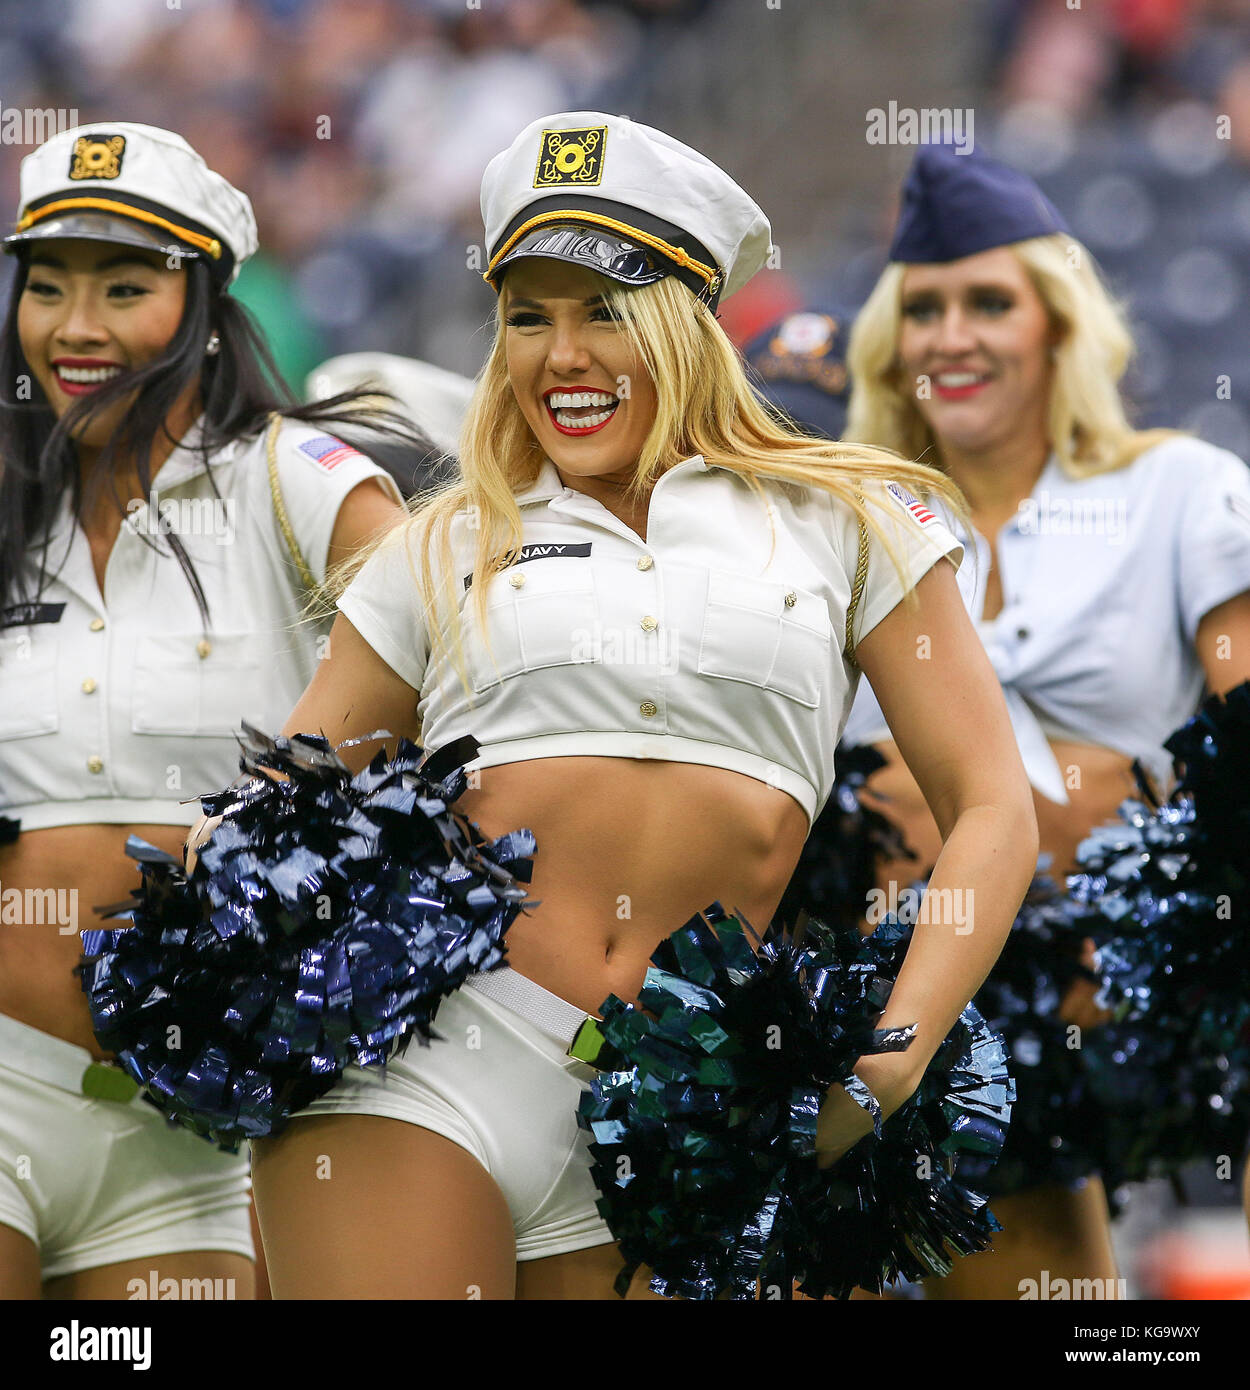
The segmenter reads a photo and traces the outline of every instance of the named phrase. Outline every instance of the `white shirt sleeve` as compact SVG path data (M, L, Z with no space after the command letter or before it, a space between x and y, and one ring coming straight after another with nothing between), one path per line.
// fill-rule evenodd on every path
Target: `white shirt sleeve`
M400 524L385 537L337 601L338 608L383 660L416 691L421 691L430 654L430 640L420 588L420 561L408 541L410 526Z
M349 493L364 480L376 477L389 496L402 506L404 501L398 487L386 470L365 455L325 431L324 427L285 420L277 441L276 458L283 503L302 554L317 583L324 583L332 533L342 504Z
M1234 454L1202 444L1187 457L1173 464L1185 474L1177 527L1177 593L1183 631L1192 644L1203 616L1216 606L1250 589L1250 470Z
M853 640L856 647L940 559L948 556L957 571L963 556L963 547L935 512L899 483L874 481L865 482L859 489L869 507L869 515L886 531L903 568L904 582L877 534L869 527L868 565L865 583L853 624ZM848 579L853 588L858 558L858 527L854 512L839 506L841 547ZM882 505L874 505L873 497Z

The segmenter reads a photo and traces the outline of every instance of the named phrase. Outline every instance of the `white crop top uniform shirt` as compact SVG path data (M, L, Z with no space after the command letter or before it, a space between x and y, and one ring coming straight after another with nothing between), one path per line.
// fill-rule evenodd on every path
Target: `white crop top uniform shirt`
M201 812L196 796L226 786L238 771L236 732L243 718L268 731L281 728L315 670L317 628L300 627L299 616L306 597L275 517L268 476L266 436L231 442L210 455L215 493L196 443L202 432L198 421L162 464L152 484L152 498L124 520L107 564L103 596L96 579L88 540L65 499L47 552L50 578L37 602L0 608L0 814L19 819L23 830L78 823L194 824ZM401 495L386 471L316 426L284 420L275 450L281 491L292 530L315 580L323 582L332 530L342 501L357 484L374 476L398 503ZM209 627L205 627L181 566L155 531L162 516L174 521L208 600ZM37 564L28 556L32 593Z
M490 652L483 646L469 586L474 538L459 515L450 532L470 691L466 692L445 649L433 657L417 580L420 559L398 532L364 566L338 606L371 646L417 693L425 746L432 750L469 733L480 743L476 768L547 757L593 755L696 763L738 771L786 791L815 819L833 784L835 750L860 674L843 656L845 621L859 551L855 513L823 489L764 479L766 506L743 478L695 456L661 475L650 496L646 541L595 499L565 486L552 462L545 460L535 483L517 497L525 542L517 563L490 576L487 602ZM911 587L945 555L957 565L963 549L946 528L898 487L869 483L890 510L872 509L891 530ZM879 541L871 536L867 580L853 626L856 644L902 599L905 590Z
M1194 644L1199 623L1210 610L1250 588L1250 471L1235 455L1192 438L1178 437L1151 447L1122 469L1084 479L1069 479L1052 454L1030 496L999 534L997 547L1004 606L996 618L983 619L990 560L989 542L977 532L971 538L935 503L970 554L958 573L961 591L1002 686L1025 767L1034 788L1056 803L1069 803L1063 775L1047 739L1051 737L1100 745L1141 760L1163 793L1170 789L1172 761L1162 742L1197 710L1206 678ZM862 683L843 734L849 744L889 740L890 733L869 682Z

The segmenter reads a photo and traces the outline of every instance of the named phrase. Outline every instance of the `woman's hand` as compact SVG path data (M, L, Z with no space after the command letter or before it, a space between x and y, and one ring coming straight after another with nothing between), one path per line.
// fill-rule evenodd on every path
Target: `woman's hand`
M851 1098L841 1084L835 1084L829 1091L819 1113L816 1137L817 1166L825 1169L835 1163L859 1141L874 1130L873 1118L870 1113ZM919 1080L915 1070L915 1061L904 1054L884 1054L861 1058L853 1072L864 1082L880 1104L883 1121L891 1116L914 1091Z
M1114 1016L1112 1011L1101 1008L1094 1002L1099 986L1091 981L1079 978L1072 981L1062 999L1058 1016L1061 1022L1085 1029L1100 1027L1110 1021ZM1095 946L1092 938L1085 938L1082 943L1080 964L1091 971L1096 969Z

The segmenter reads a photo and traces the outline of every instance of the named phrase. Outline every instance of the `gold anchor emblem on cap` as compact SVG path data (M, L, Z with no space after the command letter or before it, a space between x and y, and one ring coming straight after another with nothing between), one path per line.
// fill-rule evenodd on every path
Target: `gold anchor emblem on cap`
M596 185L601 183L607 131L606 127L544 132L533 187L569 185Z
M119 177L126 141L124 136L118 135L110 136L102 135L97 137L83 136L77 138L72 154L69 175L69 179L114 179Z

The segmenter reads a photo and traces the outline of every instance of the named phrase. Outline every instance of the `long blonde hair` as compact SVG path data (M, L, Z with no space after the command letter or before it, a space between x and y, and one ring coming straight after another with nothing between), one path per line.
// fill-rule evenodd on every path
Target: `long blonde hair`
M631 501L641 500L655 480L676 463L695 455L742 476L764 502L763 477L824 489L840 499L870 529L902 576L899 558L886 531L872 514L879 501L856 494L858 480L894 479L921 495L939 494L966 521L968 513L961 492L946 475L881 448L816 440L776 420L751 388L737 353L710 311L673 277L632 290L599 276L602 293L655 386L658 407L625 495ZM486 578L515 559L522 543L522 520L515 496L535 482L545 457L515 399L507 372L505 326L497 305L495 343L479 376L461 436L459 480L419 500L410 518L381 543L402 541L420 556L419 593L425 596L425 615L433 649L452 633L454 664L465 680L451 541L452 521L461 513L471 518L476 541L471 580L479 629L485 632ZM340 580L364 562L360 556ZM435 553L442 583L434 579Z
M1049 443L1066 475L1077 479L1122 468L1147 449L1179 432L1170 430L1135 431L1127 419L1118 385L1135 349L1124 313L1102 282L1089 251L1065 234L1056 233L1010 244L1058 331L1047 419ZM856 320L850 336L847 359L852 387L845 438L893 449L907 456L941 463L938 444L918 408L910 385L903 382L897 356L905 263L888 264Z

